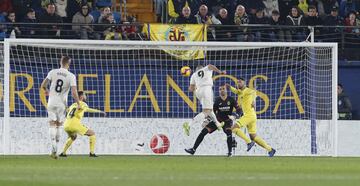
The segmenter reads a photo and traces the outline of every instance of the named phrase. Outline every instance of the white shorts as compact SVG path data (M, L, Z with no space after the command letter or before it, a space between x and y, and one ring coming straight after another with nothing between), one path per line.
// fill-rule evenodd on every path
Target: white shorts
M47 109L49 121L53 121L64 122L65 119L66 109L62 104L62 106L58 105L49 105Z
M202 86L204 87L199 87L196 91L196 96L200 102L202 106L202 109L213 109L214 100L213 99L213 91L212 86Z

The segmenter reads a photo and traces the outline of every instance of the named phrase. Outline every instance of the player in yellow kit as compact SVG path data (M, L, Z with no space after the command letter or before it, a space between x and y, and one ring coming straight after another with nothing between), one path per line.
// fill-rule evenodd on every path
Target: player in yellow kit
M276 151L270 146L260 137L256 135L257 131L256 120L257 122L256 110L255 112L254 104L256 97L256 91L247 87L243 78L239 78L237 88L232 87L228 84L225 85L230 88L231 91L239 96L241 103L241 107L243 112L243 116L240 119L236 120L236 124L232 126L232 131L246 142L248 147L247 151L249 151L254 144L254 142L267 150L269 157L273 157ZM250 136L250 140L241 129L243 127L247 127Z
M64 128L68 135L68 138L64 146L63 152L58 156L63 157L67 157L66 152L73 142L77 138L77 134L89 136L90 148L90 157L97 157L94 152L96 139L94 130L89 129L83 124L81 122L85 112L98 113L100 113L106 116L106 113L102 111L95 109L89 108L87 104L85 103L86 99L86 95L84 92L80 91L78 92L80 103L80 110L77 103L72 104L69 108L66 117Z

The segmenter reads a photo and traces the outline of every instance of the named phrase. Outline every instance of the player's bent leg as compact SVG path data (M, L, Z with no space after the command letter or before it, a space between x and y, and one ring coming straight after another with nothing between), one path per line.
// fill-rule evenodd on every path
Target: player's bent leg
M251 141L241 129L239 125L235 124L234 126L233 124L232 131L232 132L241 138L247 143L245 144L250 144L251 142Z
M256 135L257 134L250 134L250 138L255 142L262 147L267 150L270 157L274 156L274 155L276 151L275 149L274 149L264 141L261 137Z
M95 145L96 141L95 132L93 130L89 129L85 134L85 135L89 136L90 153L89 156L92 157L97 157L97 155L95 155Z
M204 127L198 136L195 142L193 147L189 149L185 149L186 152L192 155L195 154L196 150L203 140L205 136L209 133L209 129L205 128Z
M59 156L62 157L67 157L67 151L72 144L74 140L75 141L77 137L77 135L75 134L70 134L65 144L62 152Z

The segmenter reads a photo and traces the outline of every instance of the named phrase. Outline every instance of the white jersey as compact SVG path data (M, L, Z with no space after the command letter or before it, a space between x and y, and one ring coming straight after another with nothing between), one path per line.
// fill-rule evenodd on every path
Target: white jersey
M69 91L72 86L76 86L76 78L74 74L63 68L59 68L61 69L54 69L49 72L46 78L51 81L50 89L49 94L48 107L51 106L60 106L67 107L67 100Z
M204 86L213 86L213 81L212 77L213 75L213 71L208 68L208 66L205 67L198 70L193 73L190 79L190 85L195 85L197 89L198 89Z

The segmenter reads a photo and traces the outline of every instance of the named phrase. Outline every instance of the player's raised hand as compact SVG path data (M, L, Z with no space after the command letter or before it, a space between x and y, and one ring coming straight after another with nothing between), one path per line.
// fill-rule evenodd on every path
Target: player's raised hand
M228 73L225 71L221 71L220 74L222 75L226 75Z

